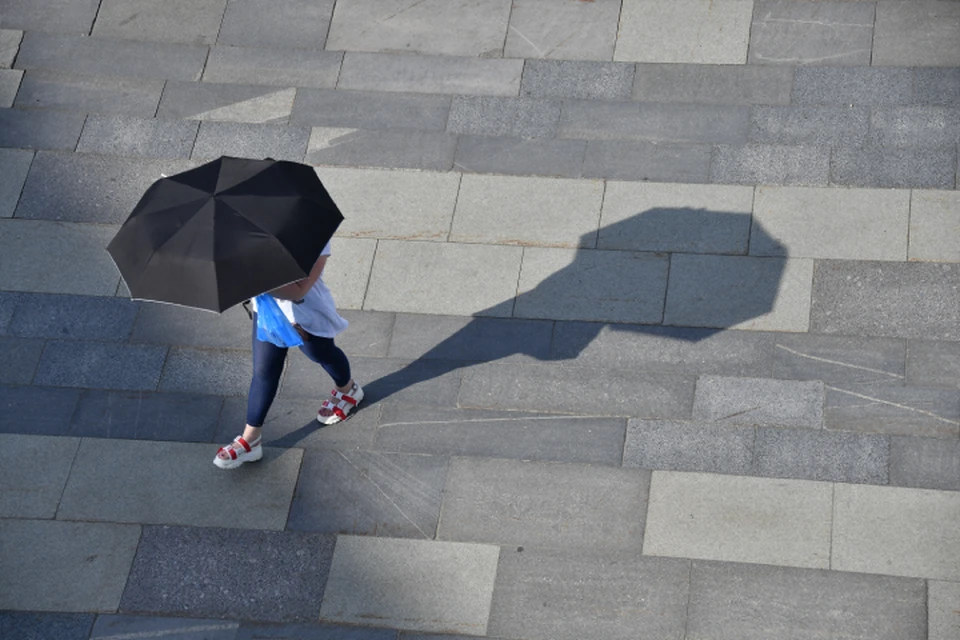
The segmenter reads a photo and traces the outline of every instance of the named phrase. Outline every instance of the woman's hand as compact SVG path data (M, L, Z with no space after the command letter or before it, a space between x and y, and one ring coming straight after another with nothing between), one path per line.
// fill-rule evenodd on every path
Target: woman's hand
M302 279L288 284L268 292L276 298L287 300L300 300L305 296L321 276L327 260L329 256L320 256L313 266L307 278Z

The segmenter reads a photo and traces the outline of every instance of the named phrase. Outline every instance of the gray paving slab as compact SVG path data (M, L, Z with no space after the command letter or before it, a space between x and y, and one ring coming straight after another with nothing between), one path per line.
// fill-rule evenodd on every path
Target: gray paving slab
M949 240L960 234L960 194L956 191L927 191L915 190L911 192L910 215L910 240L907 259L925 261L960 262L960 247Z
M880 435L800 429L758 429L755 454L755 471L757 475L779 478L795 478L812 480L886 485L888 481L888 469L890 454L890 437Z
M7 335L9 324L13 314L22 294L15 292L8 292L0 291L0 335Z
M23 640L43 640L47 638L56 638L64 640L87 640L96 615L84 613L40 613L25 611L2 611L0 615L0 633L5 637L19 638Z
M184 616L247 619L262 621L311 621L317 618L333 555L334 537L325 534L191 527L146 526L119 606L122 613L153 613ZM169 589L170 584L181 585L176 589Z
M955 389L879 384L858 385L838 383L834 385L828 385L824 415L824 427L831 429L950 438L960 434L960 396Z
M896 436L891 438L890 449L890 485L944 490L960 491L960 442L939 438L921 438Z
M355 356L383 357L387 355L392 336L395 319L395 314L389 313L354 311L342 309L338 311L350 324L349 331L337 336L337 343L345 352Z
M821 333L960 341L960 266L943 263L899 263L848 261L819 261L815 269L811 315L811 330Z
M520 319L421 315L417 314L397 314L387 355L395 358L486 362L495 360L528 361L533 359L544 360L550 357L551 342L554 331L554 323L549 321Z
M493 59L423 55L415 56L349 52L345 54L337 87L343 89L427 93L440 94L514 96L519 95L520 82L524 62L518 59Z
M69 423L77 405L81 393L79 389L73 389L27 386L0 385L0 403L6 410L0 414L0 432L42 435L66 435L69 427Z
M224 155L236 157L267 158L297 162L303 161L311 135L310 127L291 126L283 124L268 124L236 122L214 122L207 121L201 122L191 156L196 160L212 160Z
M870 137L872 142L883 147L890 146L901 146L936 147L946 145L960 141L960 109L947 107L920 106L908 107L876 107L872 109L870 119Z
M44 346L44 340L18 338L14 337L1 337L0 342L0 358L4 363L4 368L0 373L0 384L30 384L34 377Z
M0 28L0 69L10 69L15 61L23 35L23 30Z
M84 36L42 33L38 31L29 31L24 35L16 62L17 68L28 69L42 68L94 75L113 75L126 77L155 78L189 81L199 81L208 52L208 47L194 45L94 38Z
M826 2L806 3L789 0L756 0L750 34L749 63L802 65L807 64L854 65L865 66L871 64L871 50L874 31L875 6L871 3Z
M775 339L772 374L773 378L801 380L821 380L827 384L900 383L905 379L905 345L902 340L881 338L869 338L850 336L832 336L808 334L778 334Z
M8 334L16 336L37 338L89 340L126 342L130 336L140 305L127 299L101 297L46 294L25 294L21 295L9 323Z
M566 320L655 324L661 322L668 275L668 259L664 254L618 251L581 250L528 247L524 249L522 268L517 288L519 292L514 309L514 317ZM617 273L617 278L611 278L610 273Z
M250 349L252 338L252 321L241 307L232 308L219 315L200 310L155 303L145 303L140 305L135 324L129 334L132 342L198 347Z
M726 640L758 640L771 637L815 638L820 637L848 637L852 639L926 639L926 590L924 581L841 572L720 563L693 562L687 632L690 636Z
M241 623L237 621L167 617L112 615L99 615L90 634L90 640L114 640L126 637L162 637L174 640L235 640Z
M591 178L605 178L619 180L640 180L700 183L710 182L711 147L706 145L680 144L665 144L646 142L610 141L588 141L583 163L583 176Z
M745 142L747 138L749 108L739 105L708 104L664 104L660 103L570 100L564 102L559 124L558 137L594 140L624 140L705 144L716 143L734 144Z
M452 168L457 138L453 135L441 132L396 130L390 131L378 131L347 128L313 127L306 153L306 162L317 165L341 165L359 167L403 168L435 171L447 171Z
M317 49L324 49L335 0L284 0L268 3L257 0L233 0L227 3L217 38L217 43L261 48L270 47Z
M13 106L22 82L24 72L20 70L0 69L0 107L8 108Z
M756 106L751 109L750 118L749 142L761 144L800 145L820 145L843 144L856 145L866 141L871 121L871 111L866 107L852 107L848 105L839 107L827 106Z
M0 499L0 515L5 518L23 518L50 519L54 517L76 453L80 442L79 438L56 438L27 435L3 434L0 438L0 481L5 489Z
M411 93L388 93L372 91L357 91L326 89L298 89L290 119L294 123L328 127L351 127L370 130L385 130L404 129L424 131L445 131L450 113L451 96Z
M472 635L485 635L500 548L492 545L351 536L339 536L320 613L321 620L357 624L375 620L379 625L421 631L460 632Z
M625 420L618 418L585 418L552 414L535 414L500 411L479 411L390 402L384 405L374 445L377 450L456 456L599 464L618 467L623 454Z
M443 498L443 508L436 538L455 541L500 543L506 547L524 546L612 552L629 551L639 553L642 547L646 500L649 489L649 472L580 465L507 460L454 458L451 463Z
M173 347L168 354L159 383L159 390L163 392L182 393L196 393L210 395L243 395L248 392L250 380L250 352L245 350L221 349L216 350L179 347Z
M143 392L125 392L86 390L82 395L70 423L70 434L74 436L188 442L211 442L216 430L223 402L222 397L181 394L162 394Z
M91 35L98 38L181 43L196 45L210 45L216 41L227 0L202 0L198 2L171 4L159 4L143 0L101 0Z
M236 640L397 640L399 631L392 629L383 629L371 627L360 627L315 623L266 624L257 622L243 622L237 634Z
M116 612L137 549L141 531L141 526L109 523L76 523L45 520L3 519L0 523L0 542L5 549L17 549L17 554L5 554L3 577L0 581L0 608L35 611L78 612Z
M955 105L960 98L960 68L935 68L925 67L914 70L915 78L915 99L917 103L945 106Z
M191 154L199 126L199 122L136 117L124 115L113 115L91 114L86 121L77 148L78 153L91 153L105 155L158 157L163 158L189 158Z
M458 137L454 168L464 172L529 175L575 178L581 177L586 144L583 140L531 139L463 135Z
M270 85L285 87L307 87L332 88L336 85L343 53L313 49L292 49L252 47L248 41L241 41L238 46L211 46L210 55L204 68L202 79L207 82ZM229 2L227 15L235 8L249 3ZM299 20L287 24L303 25ZM318 37L319 33L311 32L310 37ZM305 9L315 7L314 3L310 3ZM226 32L221 27L220 38ZM264 11L268 17L272 11ZM273 8L279 6L274 2Z
M602 0L598 2L557 4L546 0L522 0L511 4L509 24L503 51L504 57L519 58L554 58L587 61L597 60L606 61L612 58L617 35L617 28L620 12L620 3L616 0Z
M528 138L550 138L556 135L560 118L560 101L540 98L523 97L519 98L490 96L455 96L452 101L447 128L449 132L463 134Z
M600 554L531 548L505 547L501 553L488 632L491 636L528 638L542 640L572 640L595 635L613 640L625 640L638 637L683 638L689 589L689 560L641 557L636 554Z
M3 28L7 28L56 32L89 34L98 8L88 3L79 3L68 0L10 0L4 4Z
M627 429L622 466L634 468L750 475L752 468L756 430L752 427L720 426L698 421L671 421L629 420Z
M238 122L265 124L270 123L286 123L291 112L296 92L295 88L284 88L243 84L167 81L157 112L157 118L188 119Z
M794 81L794 69L785 66L781 67L760 65L672 64L637 64L632 94L634 99L650 102L674 103L787 105L791 100L791 91Z
M527 59L524 64L520 95L526 97L607 100L624 100L630 98L634 79L635 65L628 63L602 62L579 58L574 60L547 60ZM540 13L539 19L552 22L556 20L559 7L551 6L548 14ZM521 10L541 3L527 2L520 5ZM593 6L612 5L609 1L601 3L593 3ZM516 33L512 30L508 37L508 50L510 47L510 38ZM564 5L563 11L574 5ZM519 12L515 4L514 16Z
M697 383L693 414L695 419L728 424L792 427L820 429L823 423L824 387L821 381L792 381L758 378L744 378L713 376L701 376Z
M51 71L40 69L32 69L26 72L17 93L16 106L26 108L54 108L89 113L118 113L148 118L154 116L164 87L163 80L81 75L64 71Z
M41 385L148 391L156 389L167 354L167 346L129 345L111 343L52 340L47 342L37 368L33 383Z
M921 70L907 68L854 66L829 66L813 65L796 68L791 102L801 105L829 104L834 105L899 105L912 104L917 98L914 86ZM922 104L929 99L919 99Z
M24 149L0 149L0 187L0 217L9 218L13 216L32 162L35 155L33 151Z
M907 345L906 360L906 379L909 384L939 386L947 387L954 386L960 387L960 344L954 343L923 341L909 341Z
M960 7L952 2L926 0L908 5L896 1L882 0L877 5L874 35L872 64L898 66L960 66L960 50L956 46L956 33L960 23Z
M957 170L957 147L946 142L944 147L895 147L871 145L860 147L838 147L831 152L829 181L831 185L894 188L928 188L953 189Z
M459 407L470 408L550 412L590 416L622 416L671 419L687 419L691 414L694 386L693 378L687 376L549 365L527 365L505 364L476 367L465 372L459 396ZM592 392L584 395L582 386L589 379Z
M742 146L723 145L716 147L711 160L710 175L711 181L719 183L826 186L830 172L830 148L825 146L760 144L751 144ZM874 186L861 184L855 179L851 186Z
M314 450L305 453L286 528L292 530L431 540L435 538L447 473L448 462L445 457L364 451Z
M23 110L15 108L0 108L0 146L12 148L43 149L60 149L72 151L76 146L86 117L81 113L72 112L37 110Z
M946 640L960 633L960 616L956 615L956 603L960 598L960 587L955 583L936 581L928 581L928 624L929 640Z

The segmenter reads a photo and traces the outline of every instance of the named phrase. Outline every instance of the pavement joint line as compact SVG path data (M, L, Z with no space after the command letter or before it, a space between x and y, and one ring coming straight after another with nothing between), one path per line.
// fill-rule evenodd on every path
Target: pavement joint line
M951 420L938 415L932 412L907 405L890 401L843 389L828 385L824 385L824 388L873 402L891 406L908 411L923 414L945 423L953 425L960 425L960 421Z

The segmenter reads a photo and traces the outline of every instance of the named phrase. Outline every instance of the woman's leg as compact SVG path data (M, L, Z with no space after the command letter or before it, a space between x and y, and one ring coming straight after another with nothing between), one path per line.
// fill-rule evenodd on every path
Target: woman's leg
M349 360L343 351L336 346L333 339L311 336L311 340L304 342L300 349L312 361L321 365L331 377L339 390L345 392L349 391L353 385Z

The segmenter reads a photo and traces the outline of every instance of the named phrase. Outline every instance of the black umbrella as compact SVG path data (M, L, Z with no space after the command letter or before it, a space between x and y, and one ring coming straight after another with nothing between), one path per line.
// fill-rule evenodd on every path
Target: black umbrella
M220 312L258 294L306 277L343 217L312 168L295 162L224 157L199 167L156 181L146 192L107 248L134 298L164 302Z

